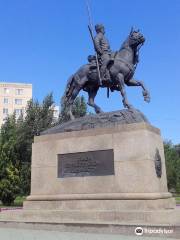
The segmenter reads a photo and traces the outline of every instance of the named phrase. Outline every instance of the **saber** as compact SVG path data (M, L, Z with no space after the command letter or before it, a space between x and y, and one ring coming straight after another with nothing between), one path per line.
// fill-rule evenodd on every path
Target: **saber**
M100 73L100 69L98 60L98 56L96 51L94 38L93 33L93 26L91 14L90 8L88 0L86 2L86 3L88 15L88 18L89 22L88 27L90 34L93 44L95 52L96 61L98 76L99 80L99 84L102 85L102 82Z

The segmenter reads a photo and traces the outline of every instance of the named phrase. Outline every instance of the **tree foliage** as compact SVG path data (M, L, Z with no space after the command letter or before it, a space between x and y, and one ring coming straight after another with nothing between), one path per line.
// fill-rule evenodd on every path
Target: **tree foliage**
M16 122L15 117L13 114L11 117L7 118L7 119L1 130L0 147L0 198L3 203L9 205L13 202L16 197L16 195L19 191L19 186L20 182L19 171L20 161L18 157L16 146L17 139L16 130L16 126L15 128Z
M40 134L40 132L50 127L53 121L53 97L51 93L44 98L42 105L37 101L30 100L27 106L26 112L26 116L20 116L17 120L14 114L6 119L5 123L1 126L0 143L0 198L4 204L8 204L12 203L15 198L17 194L21 194L25 195L29 194L30 188L30 173L31 157L32 145L34 137Z
M179 154L177 146L175 146L169 141L164 143L165 156L166 164L167 179L168 185L169 190L172 191L180 192L180 154Z

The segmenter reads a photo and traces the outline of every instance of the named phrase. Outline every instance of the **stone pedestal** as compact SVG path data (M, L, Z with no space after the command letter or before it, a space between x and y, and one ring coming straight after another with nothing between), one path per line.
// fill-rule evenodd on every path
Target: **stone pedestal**
M43 223L76 224L98 224L123 225L167 225L176 226L180 224L180 213L175 206L175 201L167 189L166 169L165 164L163 144L159 129L155 128L145 121L140 121L135 123L111 124L106 124L90 129L75 129L67 132L68 126L66 125L66 132L58 132L57 127L41 136L35 137L33 146L32 159L31 194L24 203L24 211L13 214L4 214L4 219L11 221ZM69 154L83 153L85 157L87 153L91 152L107 151L112 153L111 159L104 155L107 161L111 161L111 171L103 174L96 170L97 165L102 163L103 159L94 157L89 165L88 158L82 158L81 163L86 162L85 167L74 165L70 163L65 171L65 175L61 175L58 165L63 161L63 156L74 156ZM88 126L85 121L83 126ZM103 169L108 166L102 165Z
M47 219L51 218L55 222L95 222L112 222L116 223L120 222L133 223L170 223L173 218L171 214L169 215L168 211L172 211L175 207L175 202L170 193L168 194L163 145L160 135L159 130L146 123L134 123L114 126L110 128L101 128L86 130L62 133L44 135L36 137L33 145L32 168L31 194L27 199L24 205L25 210L45 211L42 216L41 221L46 221L44 215L48 211ZM114 157L114 175L97 176L58 177L58 155L61 154L77 153L112 149ZM155 166L157 150L161 160L162 175L157 177L157 170Z

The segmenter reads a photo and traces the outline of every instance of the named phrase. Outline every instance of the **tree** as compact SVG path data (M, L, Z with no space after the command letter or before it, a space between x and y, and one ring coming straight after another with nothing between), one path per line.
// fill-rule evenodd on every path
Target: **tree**
M176 190L179 194L180 192L180 144L176 145L175 144L174 148L178 156L178 158L176 166L177 178Z
M0 198L3 203L3 204L10 205L14 200L19 191L19 187L20 179L19 174L20 160L19 160L17 151L16 146L17 139L16 128L16 124L15 115L9 116L6 120L5 124L3 125L1 129L0 144Z
M175 144L175 149L179 156L180 158L180 144L176 145Z
M0 198L1 200L4 205L11 205L14 201L16 197L19 192L19 184L20 182L19 173L18 169L13 166L13 164L9 161L8 160L8 164L4 165L3 169L1 165L0 169L3 170L3 175L5 176L0 176Z
M17 146L18 152L20 156L21 162L20 174L21 184L21 188L22 194L29 194L30 190L30 178L31 174L30 169L31 161L32 145L34 138L34 136L36 136L40 135L40 132L45 130L51 126L53 122L53 104L54 104L52 92L46 96L41 104L36 100L37 101L30 100L27 107L26 111L26 115L24 120L20 119L18 119L17 124L17 133L18 137Z
M40 134L40 132L52 126L53 118L53 97L51 93L44 98L42 105L38 101L30 100L27 106L26 113L25 117L21 116L16 120L15 114L7 118L1 129L0 140L0 199L10 205L18 193L25 195L29 194L30 190L30 171L31 159L32 145L34 137Z
M178 153L174 145L169 141L164 143L165 156L166 164L167 178L168 186L169 190L173 189L177 192L180 192L180 158Z

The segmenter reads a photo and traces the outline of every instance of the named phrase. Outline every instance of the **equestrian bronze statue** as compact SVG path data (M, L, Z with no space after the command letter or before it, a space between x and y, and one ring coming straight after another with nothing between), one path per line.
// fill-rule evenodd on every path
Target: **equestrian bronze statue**
M125 85L130 86L139 86L143 89L142 93L146 102L150 102L150 95L148 91L145 87L143 81L138 81L133 78L137 65L139 61L139 51L145 40L144 36L140 32L139 30L131 30L127 38L123 43L119 50L115 52L111 52L109 44L107 40L104 35L105 31L103 26L99 24L96 27L97 36L95 38L95 48L98 54L98 63L100 67L100 73L102 81L99 81L99 75L96 58L95 56L91 55L88 58L89 63L83 66L75 73L68 80L64 94L62 98L62 103L63 107L67 109L68 115L69 113L71 119L75 119L72 113L72 106L77 96L81 90L88 92L89 99L88 100L88 104L94 108L96 113L101 113L102 111L100 107L95 104L94 100L99 89L106 87L109 94L109 90L114 91L119 91L121 94L124 107L129 109L134 107L128 101L125 89Z

